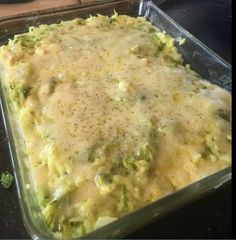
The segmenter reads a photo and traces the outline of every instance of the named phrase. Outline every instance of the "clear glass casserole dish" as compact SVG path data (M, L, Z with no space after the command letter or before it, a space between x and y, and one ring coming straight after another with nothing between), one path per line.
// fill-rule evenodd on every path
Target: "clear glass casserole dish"
M36 26L43 23L57 23L63 20L69 20L78 17L86 18L91 14L113 14L114 10L119 14L126 14L132 16L144 16L151 22L160 29L165 31L175 38L186 38L185 45L177 46L186 63L190 64L192 69L198 73L204 78L230 91L231 91L231 66L224 61L191 35L179 26L156 6L152 1L134 1L126 0L124 1L115 0L111 1L101 1L96 3L84 4L77 6L45 11L35 14L27 14L17 17L8 18L0 22L0 45L4 44L15 34L27 31L28 27L33 25ZM82 237L85 238L111 238L125 235L126 234L162 215L166 214L170 211L207 193L230 181L231 177L231 167L221 171L184 188L145 207L97 230ZM12 161L14 167L20 205L26 227L32 238L52 239L52 236L43 222L37 200L32 189L28 189L27 185L30 181L26 157L23 151L24 144L22 140L21 133L18 128L16 119L12 107L9 103L7 94L1 85L1 102L8 138Z

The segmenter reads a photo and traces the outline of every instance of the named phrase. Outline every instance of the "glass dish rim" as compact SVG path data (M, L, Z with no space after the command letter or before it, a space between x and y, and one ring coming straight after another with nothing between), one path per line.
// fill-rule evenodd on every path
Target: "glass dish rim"
M164 201L169 198L173 198L180 195L182 193L194 188L193 186L199 185L204 181L209 183L212 179L212 182L215 181L214 189L230 181L231 181L231 167L228 167L216 173L202 179L175 192L154 202L143 208L131 213L124 217L99 229L87 234L82 236L82 238L88 238L96 232L104 233L110 226L114 226L119 224L125 218L132 218L133 215L136 215L148 207L158 205L160 201ZM13 154L14 154L12 148L11 143L10 139L14 139L13 138L11 131L5 118L5 112L6 107L1 95L1 103L4 125L7 133L7 137L11 158L12 163L17 186L18 200L20 204L21 211L27 231L33 239L38 239L38 236L43 236L39 234L34 232L36 230L31 227L35 225L34 224L30 216L26 216L25 205L23 201L22 194L22 187L20 177L16 171L17 165L14 159ZM101 0L103 1L98 1L86 3L79 3L75 5L70 5L51 9L47 9L33 12L16 15L5 18L0 19L0 26L6 22L17 21L24 19L28 20L36 18L40 15L52 15L58 13L62 13L67 11L91 7L96 6L101 6L112 3L125 2L120 0ZM152 0L135 0L131 2L143 3L144 2L152 4L152 6L176 27L212 56L220 61L225 67L231 71L231 65L228 63L217 54L200 41L190 33L183 28L159 8L156 5ZM206 190L202 189L203 192L199 193L198 197L210 191L210 189ZM219 183L217 181L217 176L221 176L224 180L223 182ZM130 2L130 0L126 0L126 2ZM194 200L198 198L195 196ZM2 36L0 36L1 41Z

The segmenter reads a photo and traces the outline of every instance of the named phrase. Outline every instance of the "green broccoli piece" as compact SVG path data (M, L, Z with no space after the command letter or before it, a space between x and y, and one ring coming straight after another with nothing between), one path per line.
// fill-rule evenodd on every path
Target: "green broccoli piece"
M54 231L54 232L58 231L58 216L57 212L60 206L60 201L54 201L50 203L43 209L43 213L45 221L50 230Z
M125 159L123 159L122 163L125 168L131 172L134 171L136 171L137 167L136 166L136 162L137 160L135 158L129 157Z
M42 207L46 207L47 205L50 201L50 197L49 193L45 190L43 190L39 192L37 196L38 196L39 205Z
M6 171L2 173L0 177L0 182L2 186L6 189L10 188L12 184L13 180L13 176L7 171Z
M131 200L129 196L128 190L127 190L126 186L122 185L121 188L120 198L117 206L119 211L122 212L124 212L129 211L133 209L133 205Z
M221 155L220 151L216 137L210 134L209 133L206 137L206 141L205 142L206 146L204 151L202 155L204 157L202 158L211 159L211 161L215 161L219 159Z
M95 178L95 183L101 194L106 194L110 193L115 189L116 185L113 181L112 174L110 172L106 172L102 171L100 172L98 172Z
M122 160L123 167L127 169L130 172L140 171L140 172L144 173L148 171L150 169L152 160L153 160L153 154L151 149L148 144L145 144L144 147L143 147L137 152L136 157L128 157Z
M11 85L9 86L11 91L11 94L13 99L16 103L19 106L23 105L22 104L29 95L30 93L31 88L26 84L18 84L14 85Z
M151 161L153 160L153 153L149 145L147 144L145 144L144 147L143 147L139 150L137 154L137 158L140 160L144 160Z
M15 37L12 42L16 44L17 43L18 43L23 47L29 48L33 48L42 40L43 36L39 35L39 36L36 35L32 32L27 34L22 34L15 36Z

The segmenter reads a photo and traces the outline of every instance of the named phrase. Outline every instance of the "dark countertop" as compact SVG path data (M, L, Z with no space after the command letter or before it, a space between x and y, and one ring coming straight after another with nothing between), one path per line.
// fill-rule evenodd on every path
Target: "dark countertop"
M180 209L159 220L154 222L130 235L126 238L221 238L232 238L232 218L231 183L226 186L219 189L215 192ZM162 9L184 27L208 46L229 62L231 62L231 30L231 0L167 0L161 6ZM1 201L0 214L0 239L25 239L29 238L23 224L18 202L15 183L11 188L7 190L0 188L0 197ZM12 169L1 113L0 115L0 172L8 170L12 173Z

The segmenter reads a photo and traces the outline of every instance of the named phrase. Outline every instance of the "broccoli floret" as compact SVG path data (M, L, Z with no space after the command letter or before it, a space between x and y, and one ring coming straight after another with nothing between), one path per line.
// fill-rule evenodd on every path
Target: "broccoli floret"
M110 193L115 189L116 185L113 181L111 173L102 171L100 172L98 172L95 178L95 183L97 187L101 194L106 194Z
M48 202L49 204L50 198L48 191L44 190L45 191L40 191L38 194L38 200L41 207L43 207L47 206Z
M31 90L30 86L27 85L29 84L17 84L15 85L11 85L9 86L11 91L11 94L13 99L19 107L20 106L22 105L22 104L29 95L30 94L30 90Z
M0 182L2 186L6 189L10 188L12 184L13 180L13 176L7 171L6 171L2 173L0 177Z
M55 231L53 232L58 231L58 224L57 211L60 206L60 201L54 201L50 203L43 209L43 213L45 221L50 230Z
M209 133L206 137L206 143L205 141L206 146L205 151L203 153L203 158L207 158L213 160L211 161L215 161L219 159L221 155L220 152L218 144L216 137L210 134Z
M146 144L137 152L137 156L135 157L129 157L122 160L122 163L125 169L126 168L129 172L133 172L136 171L144 173L148 171L149 170L151 166L151 162L153 159L153 154L148 144Z
M26 34L22 34L15 36L15 38L11 41L16 44L17 43L18 43L23 47L29 48L33 48L41 41L43 37L42 35L37 35L33 33L35 32L31 31L31 33Z
M144 160L151 161L153 160L153 153L149 145L147 144L145 144L144 147L143 147L139 150L137 154L137 158L140 160Z
M136 160L135 158L129 157L125 159L122 161L123 166L128 170L131 172L136 170L136 163L135 165Z
M129 211L133 209L133 205L131 201L130 200L128 191L126 187L127 186L122 185L124 186L121 186L121 192L120 199L117 206L118 206L118 210L121 212L124 212Z

